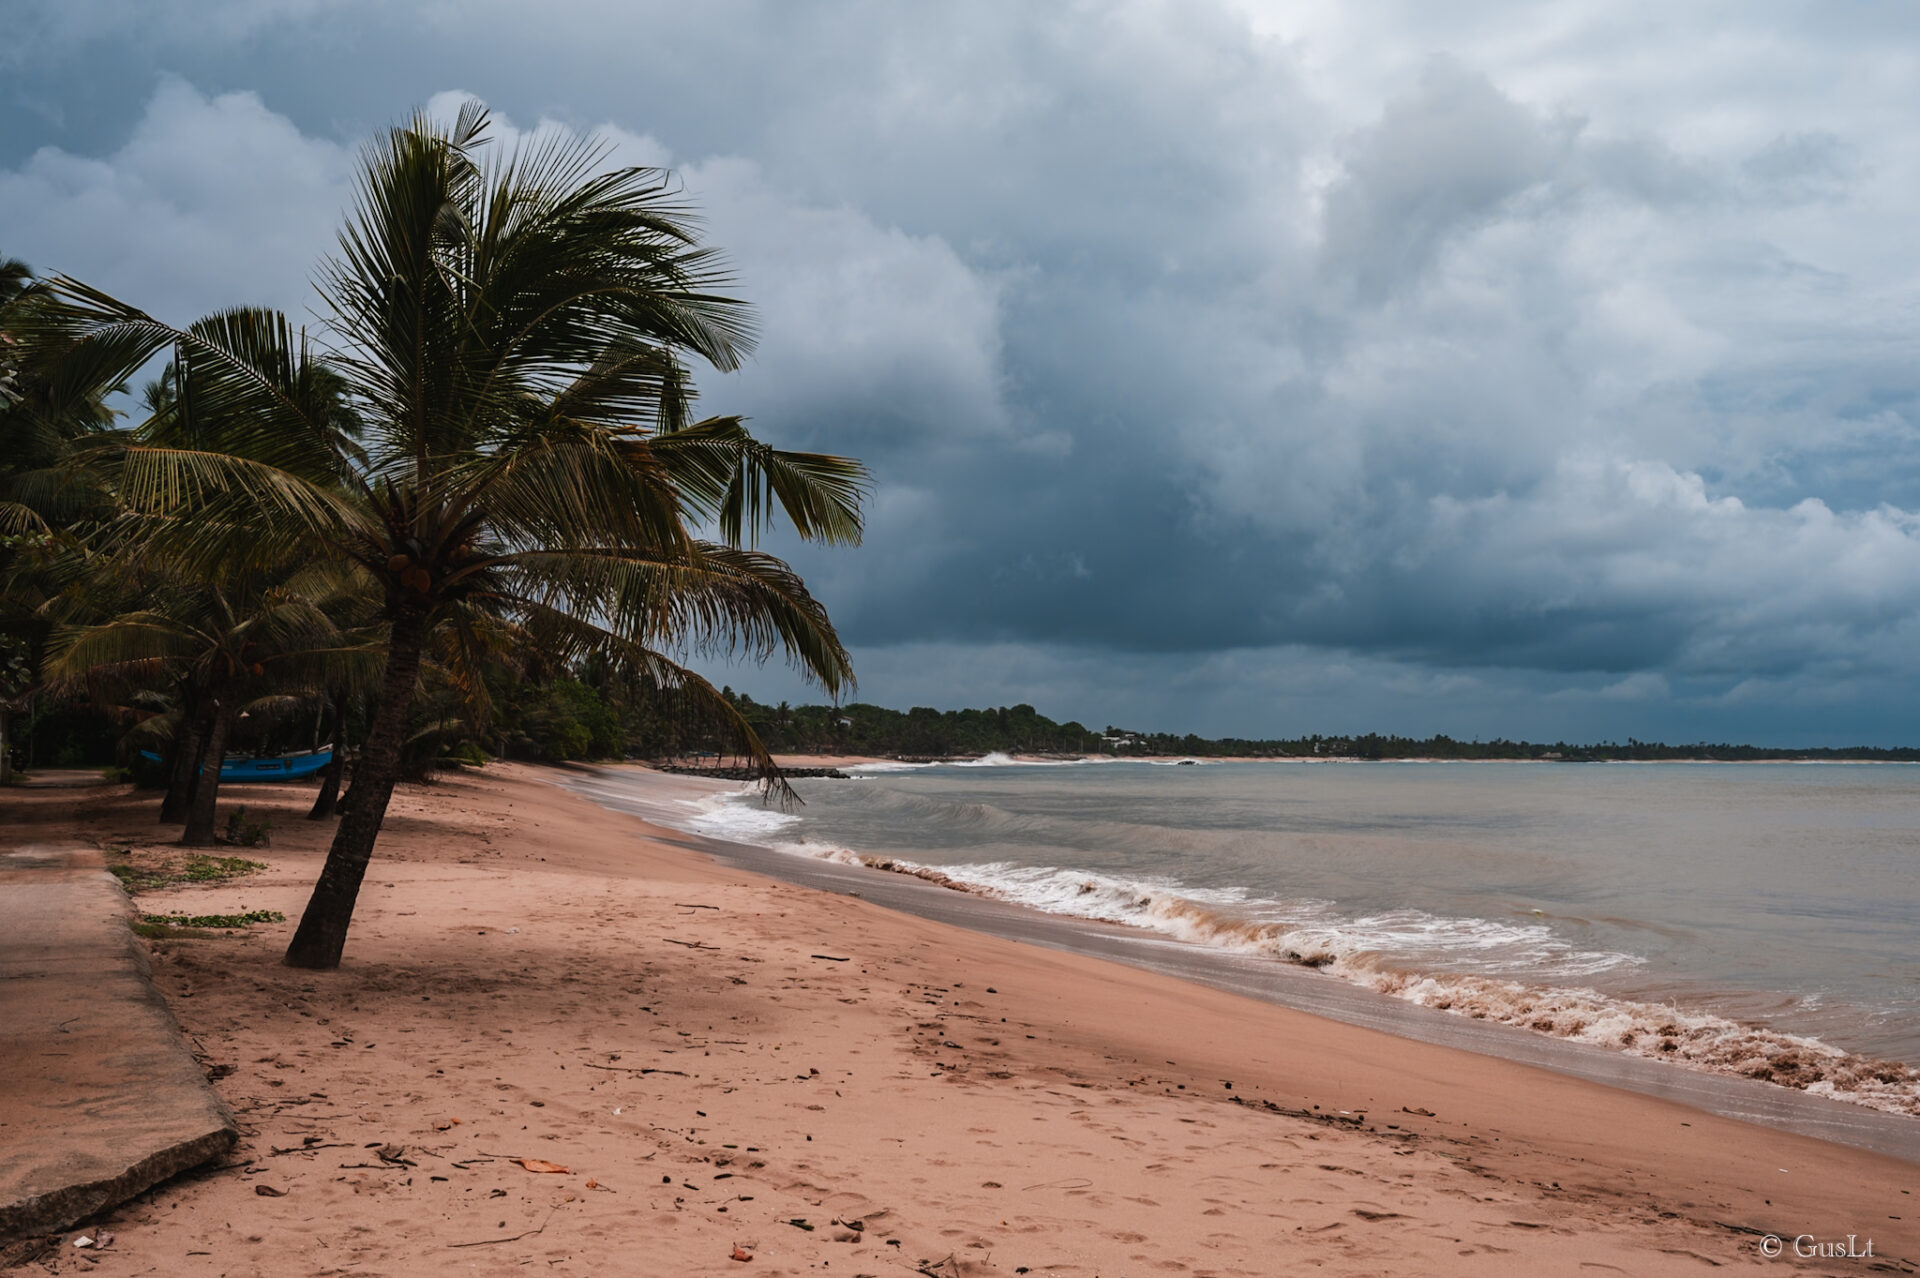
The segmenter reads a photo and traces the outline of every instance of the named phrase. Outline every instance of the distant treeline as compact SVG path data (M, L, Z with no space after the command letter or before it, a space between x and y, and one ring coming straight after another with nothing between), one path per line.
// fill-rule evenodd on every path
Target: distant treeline
M1717 760L1746 761L1794 759L1920 761L1920 749L1863 747L1796 749L1721 743L1669 744L1635 740L1594 744L1542 743L1508 740L1462 741L1443 734L1419 740L1395 735L1307 736L1288 739L1208 738L1130 730L1109 725L1097 732L1076 722L1056 723L1025 703L1008 708L943 711L920 706L904 712L867 704L840 706L769 706L727 689L726 695L773 752L862 754L906 758L940 758L994 753L1156 755L1217 757L1589 761Z
M860 702L843 706L766 704L726 688L721 695L773 753L861 755L917 760L975 757L988 754L1365 759L1536 760L1540 761L1793 760L1920 762L1920 748L1776 748L1728 743L1541 743L1509 740L1463 741L1443 734L1422 739L1378 734L1261 739L1203 737L1056 722L1029 705L944 711L922 706L903 711ZM488 679L491 713L483 724L462 716L445 690L427 693L416 708L407 759L409 776L425 777L438 762L476 763L498 756L551 761L629 757L714 767L739 758L742 750L732 724L672 694L614 679L602 663L588 662L545 679L522 682L493 671ZM77 697L44 700L20 723L15 742L22 766L132 764L126 713ZM260 713L235 726L231 749L270 753L309 748L321 740L310 716ZM349 740L364 729L364 711L350 713Z

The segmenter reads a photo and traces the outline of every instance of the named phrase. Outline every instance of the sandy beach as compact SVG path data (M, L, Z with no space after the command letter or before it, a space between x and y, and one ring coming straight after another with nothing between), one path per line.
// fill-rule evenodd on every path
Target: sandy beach
M1331 1022L1130 968L982 935L718 866L675 835L558 789L544 770L505 764L397 793L338 973L297 972L279 965L291 921L216 939L154 941L154 977L243 1127L241 1146L225 1163L164 1185L97 1222L114 1236L105 1250L51 1249L26 1271L234 1275L436 1273L1126 1275L1689 1273L1789 1266L1796 1273L1914 1272L1920 1165L1726 1119L1550 1073ZM307 791L261 787L228 796L275 815L266 871L236 881L143 894L147 912L300 911L332 827L303 820ZM176 855L147 795L100 790L8 794L9 836L69 833L142 863ZM1793 1247L1846 1245L1872 1258L1796 1258ZM692 782L657 776L663 798Z

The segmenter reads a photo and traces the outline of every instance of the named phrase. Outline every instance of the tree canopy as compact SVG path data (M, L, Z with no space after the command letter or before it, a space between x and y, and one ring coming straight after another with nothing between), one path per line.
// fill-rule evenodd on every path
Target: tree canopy
M469 106L450 124L419 116L368 145L338 249L317 273L323 325L311 336L274 312L240 308L175 326L86 283L55 274L7 323L23 379L75 401L75 388L119 384L157 356L167 364L139 422L92 437L47 462L75 490L104 496L106 508L64 525L97 566L145 563L201 595L192 634L173 655L200 704L236 695L226 683L269 665L231 652L246 624L284 623L292 568L327 567L328 587L366 598L379 675L358 685L372 706L330 854L287 956L295 966L334 967L424 697L467 717L487 715L502 672L563 671L590 659L625 682L666 692L724 724L772 787L784 784L751 725L685 661L701 651L784 658L833 698L852 688L852 665L825 610L786 563L756 547L776 519L807 540L850 545L860 538L866 473L852 458L773 449L736 417L695 417L694 360L724 373L751 351L751 317L664 171L607 165L607 149L590 139L542 136L502 150L489 144L487 114ZM83 678L92 654L124 666L132 639L160 635L160 621L88 608L82 590L68 615L63 677ZM349 676L334 657L353 646L317 623L341 624L317 603L296 643L279 649L288 690L331 704ZM218 709L196 738L198 785L218 766ZM185 662L193 645L230 653L226 661Z

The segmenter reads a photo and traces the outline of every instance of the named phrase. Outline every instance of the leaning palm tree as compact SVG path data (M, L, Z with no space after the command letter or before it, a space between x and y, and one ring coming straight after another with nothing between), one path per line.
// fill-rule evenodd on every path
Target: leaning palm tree
M770 784L779 784L770 756L719 694L682 663L690 650L731 649L763 658L780 652L833 696L851 684L851 665L826 613L788 566L754 545L777 511L803 539L856 543L866 474L852 459L769 449L732 417L691 421L691 357L728 371L750 347L747 308L718 292L725 279L661 171L604 167L605 150L590 141L536 140L483 164L486 114L470 106L449 129L419 116L370 147L338 253L319 280L336 369L363 429L364 454L329 477L317 475L302 450L321 433L292 390L288 333L176 330L73 280L54 280L63 315L38 334L75 360L124 358L168 345L200 366L202 407L234 425L221 450L127 445L114 463L120 500L143 514L167 551L204 564L232 556L302 554L353 562L377 584L386 632L384 673L341 823L285 961L314 969L339 965L353 910L395 782L429 634L465 615L512 627L560 661L598 652L628 673L700 700L731 721Z

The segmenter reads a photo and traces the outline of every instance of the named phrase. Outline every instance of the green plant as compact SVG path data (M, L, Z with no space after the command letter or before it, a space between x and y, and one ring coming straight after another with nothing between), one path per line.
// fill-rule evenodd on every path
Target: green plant
M222 881L268 868L264 863L237 857L208 857L201 854L188 857L184 868L178 876L181 880L193 882Z
M248 818L246 805L238 805L229 812L226 833L226 842L232 845L250 847L271 845L272 818L270 814L254 820Z
M184 864L168 862L145 866L122 861L106 867L129 892L135 893L187 883L209 883L226 881L267 868L264 863L237 857L214 858L201 855L188 856ZM123 848L108 848L109 856L124 857L131 855L130 850Z
M142 922L149 925L171 928L236 929L259 923L277 923L286 921L283 913L269 910L258 910L243 913L198 915L174 914L148 914L141 917Z
M486 765L491 758L476 744L468 740L459 744L447 752L444 757L449 761L468 766L479 767Z

